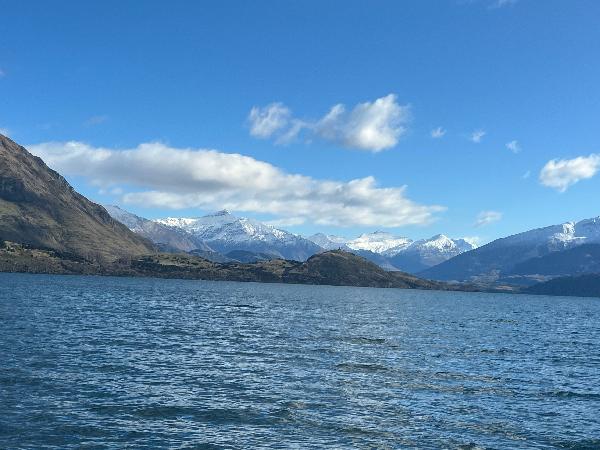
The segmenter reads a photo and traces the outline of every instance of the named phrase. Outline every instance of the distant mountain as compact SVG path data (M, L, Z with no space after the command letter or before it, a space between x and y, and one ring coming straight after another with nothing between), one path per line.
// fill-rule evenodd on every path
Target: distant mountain
M462 254L429 269L423 271L419 274L430 279L465 281L495 281L518 270L522 272L524 266L517 270L518 265L534 258L541 258L556 252L562 252L576 247L583 244L594 243L600 243L600 217L576 222L571 222L528 231L494 241L486 245Z
M327 235L323 233L318 233L311 235L306 238L319 246L325 250L336 250L340 249L345 250L350 250L347 244L347 240L345 238L333 235Z
M114 205L104 205L106 209L113 218L127 226L132 231L150 240L156 244L161 245L163 251L182 251L187 252L193 250L201 250L207 252L213 251L209 246L200 239L180 228L159 223L143 218Z
M416 273L445 261L461 253L474 249L475 245L463 239L452 239L440 234L428 239L413 241L409 238L396 236L386 232L378 231L377 232L364 234L355 239L345 239L341 237L318 233L307 238L326 249L343 249L359 255L377 264L387 270L399 270L411 273Z
M165 225L179 228L191 234L204 242L214 250L223 254L236 250L244 250L257 253L265 253L279 258L302 261L323 250L320 246L304 238L248 218L237 217L224 210L213 214L197 218L170 218L154 220L155 222Z
M5 136L0 135L0 241L9 241L34 247L50 249L60 252L72 253L88 260L109 261L124 256L131 256L152 253L155 249L151 242L131 232L128 228L112 218L103 207L90 201L75 191L61 175L47 167L45 163Z
M600 297L600 274L587 274L578 276L558 277L546 282L540 283L529 287L522 292L533 294L560 296Z
M452 239L442 234L440 234L428 239L424 239L412 242L408 245L403 245L399 248L395 247L388 250L384 254L389 255L391 264L401 270L411 273L417 273L430 267L435 266L460 254L474 249L475 245L463 239Z
M356 238L347 242L348 247L354 250L366 250L380 254L386 254L390 249L395 248L400 249L405 247L412 243L411 239L404 237L395 236L390 233L382 231L374 231L376 232L362 234Z

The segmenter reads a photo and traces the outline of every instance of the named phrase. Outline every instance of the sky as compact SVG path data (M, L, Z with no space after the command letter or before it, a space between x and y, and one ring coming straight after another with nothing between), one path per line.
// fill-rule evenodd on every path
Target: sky
M32 151L65 176L82 194L99 203L116 204L145 217L198 216L223 208L305 235L319 231L348 237L382 229L415 239L442 233L452 237L474 237L483 242L533 228L600 215L600 57L600 2L593 0L554 1L513 0L379 1L146 1L142 2L0 1L0 131Z

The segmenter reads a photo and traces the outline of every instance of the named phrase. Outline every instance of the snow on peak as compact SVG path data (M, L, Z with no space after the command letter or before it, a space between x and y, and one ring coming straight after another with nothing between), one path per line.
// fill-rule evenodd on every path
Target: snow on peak
M392 248L405 246L409 245L412 241L410 238L395 236L390 233L382 231L377 231L372 233L366 233L362 234L357 238L347 242L348 247L355 250L367 250L376 253L383 253Z
M349 247L345 244L347 244L347 239L339 236L331 235L327 235L323 233L317 233L306 238L326 250L333 250L342 249L349 250Z

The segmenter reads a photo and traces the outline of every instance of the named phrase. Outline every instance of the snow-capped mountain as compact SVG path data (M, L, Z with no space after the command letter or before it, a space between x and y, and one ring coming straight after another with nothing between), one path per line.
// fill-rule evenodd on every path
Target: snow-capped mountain
M201 240L179 228L169 226L146 219L136 215L114 205L104 205L105 208L112 217L126 226L132 231L163 247L163 250L170 251L177 250L187 252L193 250L202 250L206 252L212 252L213 250Z
M400 270L413 273L426 269L449 259L463 252L475 249L474 245L463 239L452 239L440 234L428 239L413 241L409 238L395 236L387 232L377 231L373 233L362 234L357 239L347 239L337 236L318 233L307 238L326 249L334 249L341 248L353 252L374 262L387 270Z
M350 240L346 243L349 248L357 250L367 250L372 252L381 254L393 248L397 248L399 249L409 245L412 241L410 238L394 236L390 233L382 231L374 231L376 232L362 234L358 237L356 239Z
M156 223L179 228L201 240L217 251L224 254L234 250L244 250L259 253L263 253L283 258L303 261L314 254L322 251L322 248L313 242L302 237L273 227L252 219L234 216L228 211L224 210L209 215L197 218L168 218L155 220Z
M441 263L460 254L475 249L475 245L463 239L452 239L442 234L440 234L427 239L423 239L411 242L410 244L392 248L383 253L388 256L392 264L399 269L408 272L415 273Z
M459 255L449 260L422 272L423 276L443 280L479 280L483 279L490 281L501 278L505 274L510 273L516 265L533 258L543 257L553 252L567 250L582 244L600 243L600 217L574 222L569 222L528 231L496 240L470 252Z
M347 244L347 239L338 236L332 235L327 235L323 233L316 233L306 238L326 250L334 250L341 249L346 251L351 250Z

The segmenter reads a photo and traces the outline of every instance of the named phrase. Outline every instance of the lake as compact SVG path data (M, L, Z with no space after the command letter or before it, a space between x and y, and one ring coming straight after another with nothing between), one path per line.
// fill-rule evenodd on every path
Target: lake
M98 277L0 274L0 448L163 448L323 448L600 448L600 299L338 287Z

